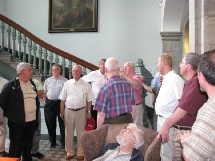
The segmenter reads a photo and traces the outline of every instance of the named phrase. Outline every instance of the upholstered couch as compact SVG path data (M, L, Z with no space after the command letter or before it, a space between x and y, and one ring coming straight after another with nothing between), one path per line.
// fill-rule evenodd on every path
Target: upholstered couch
M96 157L101 149L102 148L109 143L116 143L116 137L121 129L125 128L129 125L127 124L108 124L103 126L98 129L91 131L87 131L81 134L81 143L83 147L84 153L85 161L90 161ZM144 161L160 161L160 151L161 141L156 138L157 134L157 132L147 128L143 127L141 127L141 128L144 133L144 145L139 149L141 150L144 157Z

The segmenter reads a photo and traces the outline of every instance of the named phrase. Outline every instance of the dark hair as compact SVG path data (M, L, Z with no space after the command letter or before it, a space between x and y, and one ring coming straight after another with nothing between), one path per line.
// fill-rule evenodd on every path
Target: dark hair
M210 50L212 51L208 51L204 53L201 57L198 67L198 71L202 73L204 76L207 82L211 85L215 86L215 71L214 73L215 69L215 50Z
M200 59L201 55L193 52L191 52L189 53L184 56L185 62L186 64L190 64L191 65L193 70L196 71L197 71L198 66Z

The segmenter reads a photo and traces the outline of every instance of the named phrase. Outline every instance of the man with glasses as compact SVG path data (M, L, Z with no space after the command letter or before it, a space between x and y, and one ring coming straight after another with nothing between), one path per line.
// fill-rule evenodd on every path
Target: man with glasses
M100 153L99 157L93 160L96 161L119 161L117 160L126 161L143 161L144 159L140 150L138 149L143 145L144 141L144 139L142 130L138 128L136 124L132 123L130 123L127 127L127 128L121 130L119 134L117 136L117 143L108 144Z
M174 128L173 139L173 160L176 161L181 161L182 159L182 149L179 137L180 137L180 135L191 131L191 128L196 119L197 113L200 107L206 102L207 98L207 97L206 93L201 91L197 76L197 67L200 59L200 55L195 53L189 53L184 56L179 66L181 75L186 79L184 80L186 80L183 91L182 96L177 107L177 108L170 118L169 117L162 127L159 132L159 134L162 138L162 142L164 143L168 141L169 135L168 131L172 127Z

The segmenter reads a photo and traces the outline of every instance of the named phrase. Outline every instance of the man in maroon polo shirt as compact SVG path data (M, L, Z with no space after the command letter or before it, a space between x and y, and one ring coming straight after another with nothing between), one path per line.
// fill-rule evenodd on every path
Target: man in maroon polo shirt
M173 160L176 161L181 161L183 157L182 156L182 149L179 137L180 137L180 134L183 134L191 130L191 128L196 119L197 113L200 107L206 102L207 98L207 97L206 93L201 92L200 87L197 76L197 67L200 59L200 55L195 53L189 53L184 56L179 66L181 75L183 76L186 81L184 87L182 96L180 101L175 111L170 118L166 121L162 127L159 132L158 138L161 137L162 139L162 143L164 143L168 141L169 135L169 130L172 126L174 127L173 142Z

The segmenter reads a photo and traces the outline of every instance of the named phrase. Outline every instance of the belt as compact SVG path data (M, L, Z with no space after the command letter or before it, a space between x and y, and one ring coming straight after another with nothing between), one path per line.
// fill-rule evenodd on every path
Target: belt
M74 111L78 111L86 107L80 107L82 108L75 109L67 108L70 110Z
M129 114L131 113L124 113L122 114L118 115L120 116L124 116Z
M174 125L173 127L177 128L175 129L184 130L191 130L191 127L186 126L182 126Z
M56 100L52 100L48 99L46 100L53 101L62 101L58 99Z
M142 104L142 102L141 102L139 103L135 104L138 105Z

